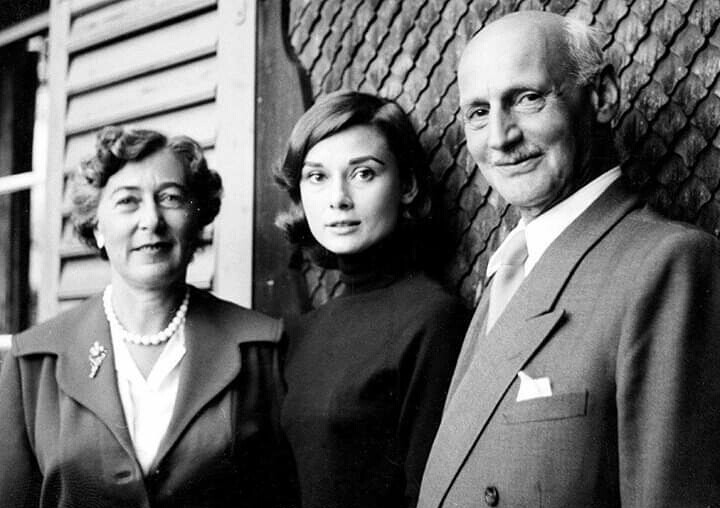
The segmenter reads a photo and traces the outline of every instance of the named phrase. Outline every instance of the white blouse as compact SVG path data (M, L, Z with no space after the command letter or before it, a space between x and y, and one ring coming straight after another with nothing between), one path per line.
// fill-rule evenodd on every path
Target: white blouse
M147 474L156 456L160 442L167 431L176 401L179 383L181 362L186 352L184 326L180 327L177 333L169 339L147 378L143 377L124 342L111 326L111 333L118 387L125 418L136 455L143 472Z

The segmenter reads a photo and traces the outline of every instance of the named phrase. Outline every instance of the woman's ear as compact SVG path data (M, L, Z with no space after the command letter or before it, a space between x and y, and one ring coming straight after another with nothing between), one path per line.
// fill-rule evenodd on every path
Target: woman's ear
M595 118L598 123L608 123L613 120L619 108L620 92L614 70L612 65L606 65L599 74L595 77L591 93L591 100L595 113Z
M411 175L409 181L405 182L403 186L401 198L401 203L405 205L412 203L419 191L416 179L414 175Z

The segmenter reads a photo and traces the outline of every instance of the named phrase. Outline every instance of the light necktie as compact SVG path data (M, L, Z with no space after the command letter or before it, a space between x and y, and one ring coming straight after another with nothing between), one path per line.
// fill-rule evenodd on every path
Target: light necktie
M482 349L482 341L524 278L524 263L527 257L525 234L524 230L513 231L491 260L491 267L484 282L479 285L476 295L477 305L464 340L462 349L459 356L445 403L446 411L472 363L477 362L477 356ZM493 308L493 300L497 306Z
M513 233L502 247L498 267L494 274L490 283L490 296L486 327L489 332L522 282L525 276L524 265L528 255L524 229Z

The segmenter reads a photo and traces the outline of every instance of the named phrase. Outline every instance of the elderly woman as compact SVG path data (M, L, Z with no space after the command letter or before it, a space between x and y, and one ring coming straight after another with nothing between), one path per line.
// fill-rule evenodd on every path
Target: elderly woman
M338 267L345 287L344 294L290 324L285 368L288 391L282 411L282 422L295 453L303 508L395 508L415 505L422 473L442 412L444 400L467 323L466 309L421 271L421 256L428 247L421 241L430 209L429 172L420 143L405 113L392 101L361 93L341 92L322 97L307 111L294 128L278 180L291 196L292 208L279 219L292 242L306 248L320 265Z
M277 421L280 388L275 346L282 330L279 322L186 285L186 271L203 229L218 214L222 187L219 175L208 168L200 146L188 137L167 138L158 132L107 127L98 134L96 155L82 165L72 179L73 219L80 237L110 261L111 282L102 294L13 338L12 349L3 366L0 381L0 501L3 507L166 507L291 506L289 458Z

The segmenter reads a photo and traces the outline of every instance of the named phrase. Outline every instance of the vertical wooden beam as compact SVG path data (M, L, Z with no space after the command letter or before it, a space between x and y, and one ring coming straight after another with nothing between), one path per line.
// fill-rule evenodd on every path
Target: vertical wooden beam
M214 292L222 297L248 307L252 305L252 295L254 180L255 52L256 0L218 0L219 34L217 55L220 69L217 91L218 133L216 144L216 163L223 176L225 191L221 212L216 222L214 244L216 259L213 287Z
M60 266L60 239L62 224L62 198L64 179L65 123L67 98L65 85L68 66L67 44L71 20L69 0L51 0L50 13L48 63L49 115L48 124L47 171L45 185L46 205L45 230L42 236L46 243L43 249L41 286L38 293L38 320L46 319L57 313Z
M298 313L306 307L307 298L304 279L298 271L289 269L291 250L281 232L273 224L278 211L287 208L289 199L274 184L271 171L281 163L290 133L295 123L311 102L311 93L309 80L294 54L288 38L289 4L288 0L260 0L258 4L258 102L256 114L256 185L254 295L255 307L274 316L280 316Z

